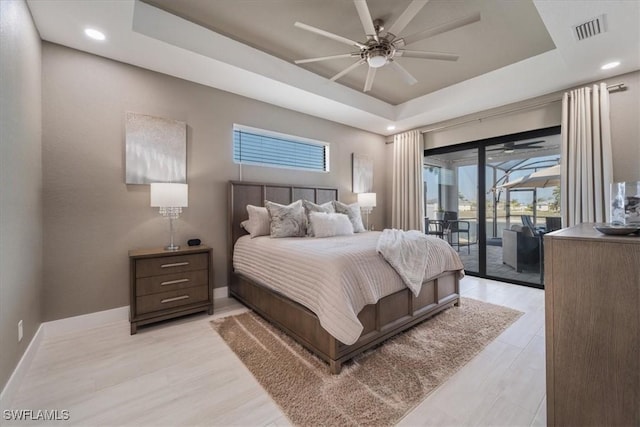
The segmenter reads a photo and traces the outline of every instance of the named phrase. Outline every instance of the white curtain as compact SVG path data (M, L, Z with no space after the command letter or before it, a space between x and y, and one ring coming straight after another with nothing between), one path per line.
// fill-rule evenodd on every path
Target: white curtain
M394 136L392 207L392 228L407 230L419 230L424 231L424 203L423 180L423 146L421 133L416 130Z
M563 95L561 165L561 207L563 226L567 227L585 222L608 222L610 210L610 184L613 179L609 103L609 94L605 83L574 90Z

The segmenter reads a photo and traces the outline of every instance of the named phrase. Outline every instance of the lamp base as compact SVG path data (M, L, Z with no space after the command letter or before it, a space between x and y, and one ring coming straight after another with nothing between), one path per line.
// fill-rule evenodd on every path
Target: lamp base
M164 249L168 251L176 251L181 247L178 245L169 245L164 248Z

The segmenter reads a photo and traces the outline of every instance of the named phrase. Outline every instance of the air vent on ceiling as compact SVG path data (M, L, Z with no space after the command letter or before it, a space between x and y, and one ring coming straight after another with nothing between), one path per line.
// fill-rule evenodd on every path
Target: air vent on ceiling
M574 34L578 41L595 36L602 33L606 31L605 24L605 15L600 15L583 23L573 27L574 31Z

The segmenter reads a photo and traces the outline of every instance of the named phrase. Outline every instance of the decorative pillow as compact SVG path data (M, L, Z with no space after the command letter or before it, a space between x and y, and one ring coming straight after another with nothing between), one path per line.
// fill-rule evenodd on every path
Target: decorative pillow
M272 238L289 237L304 237L306 233L306 219L301 199L289 205L282 205L269 201L265 201L265 205L268 211L271 220L270 229L270 234Z
M346 214L351 222L355 233L365 232L366 231L362 222L361 214L359 205L356 203L349 205L347 205L338 201L334 201L334 207L336 212L339 213Z
M344 235L352 235L354 231L348 216L344 214L336 213L312 212L310 214L310 222L314 230L315 236L319 238L324 237L328 237Z
M266 208L252 205L247 205L247 211L249 216L248 220L242 222L241 225L251 236L253 238L270 234L270 221L269 214Z
M332 202L328 202L321 205L316 204L306 200L302 201L305 212L306 217L306 221L307 235L313 237L314 235L313 226L310 220L310 213L314 212L333 213L335 212L335 210Z

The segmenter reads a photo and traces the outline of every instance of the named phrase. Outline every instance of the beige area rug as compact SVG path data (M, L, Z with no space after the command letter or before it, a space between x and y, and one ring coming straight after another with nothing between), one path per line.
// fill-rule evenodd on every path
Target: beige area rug
M327 364L299 345L283 333L252 312L213 321L213 327L221 336L285 413L293 424L306 426L327 425L393 425L432 391L468 362L522 314L515 310L463 297L460 307L454 307L443 312L344 364L340 375L331 375Z

